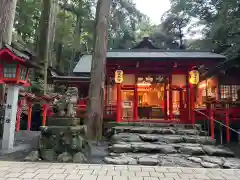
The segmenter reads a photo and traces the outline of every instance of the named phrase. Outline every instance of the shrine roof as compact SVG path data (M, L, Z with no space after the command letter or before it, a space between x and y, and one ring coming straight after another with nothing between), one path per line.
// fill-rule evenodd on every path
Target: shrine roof
M65 73L61 72L55 68L54 68L51 66L49 66L48 69L48 74L50 77L55 76L65 76Z
M76 79L74 80L81 79L88 79L91 77L87 76L80 76L82 77L76 76L53 76L52 79L74 79L72 80Z
M210 52L192 51L180 50L168 50L150 49L146 49L142 48L144 49L138 49L110 51L107 52L107 60L109 61L113 59L130 60L128 59L149 60L159 60L159 61L168 59L183 60L191 59L194 60L203 60L201 59L210 60L217 60L217 59L221 60L225 60L227 58L226 57L220 54L218 54ZM86 55L83 55L78 62L73 71L75 73L79 73L90 72L91 69L92 55L90 54Z
M90 76L53 76L49 78L55 83L60 82L58 83L62 82L65 82L67 85L67 83L78 82L89 82L90 80Z
M31 56L30 55L20 51L21 50L19 50L8 45L5 45L5 47L11 51L16 55L19 57L23 58L24 59L29 60Z

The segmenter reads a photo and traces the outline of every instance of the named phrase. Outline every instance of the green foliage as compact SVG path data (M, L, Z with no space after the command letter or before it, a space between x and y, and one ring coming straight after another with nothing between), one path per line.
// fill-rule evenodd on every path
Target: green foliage
M111 9L110 21L109 36L109 48L117 49L120 48L124 48L128 49L128 48L132 47L135 42L136 36L136 31L139 24L143 21L144 21L145 15L140 12L140 11L136 9L135 4L131 1L133 0L113 0L112 6Z
M148 17L144 17L146 18L143 18L137 29L138 29L136 32L136 40L137 42L141 41L143 37L150 37L151 41L152 40L156 47L163 49L175 49L179 48L179 45L177 41L176 42L176 37L175 37L167 31L166 32L166 28L162 25L164 24L156 25L152 25Z
M231 1L221 0L198 0L194 1L190 0L171 0L172 6L171 11L173 14L179 13L186 14L192 18L197 18L199 21L195 25L195 27L204 26L202 31L203 39L195 41L190 43L190 48L199 48L204 47L210 50L214 50L215 52L224 54L231 58L237 57L239 53L240 47L240 28L239 30L240 24L240 1L238 0Z
M93 46L94 38L95 12L96 0L55 0L59 5L56 20L56 28L52 31L55 31L53 39L54 41L54 46L49 51L51 65L61 71L65 73L69 72L70 67L75 65L79 58L79 55L86 53L91 53ZM136 9L135 4L130 0L113 0L111 11L111 18L109 30L109 48L131 48L135 43L137 34L135 30L139 28L139 24L145 21L146 16ZM17 5L15 23L14 27L15 29L13 40L22 46L27 48L36 53L38 48L40 28L40 18L42 10L42 0L20 0ZM43 91L38 85L40 82L33 78L31 79L33 86L31 91Z
M14 27L17 33L17 35L21 37L21 43L26 44L31 44L30 46L36 43L38 30L40 17L41 11L40 9L41 5L41 0L20 0L19 2L18 0L16 11L15 22Z
M56 42L60 41L65 43L67 44L71 44L73 40L73 35L72 37L73 32L73 28L72 27L74 23L74 17L72 13L60 11L57 16L57 23L56 36L55 40Z
M172 37L176 40L179 40L180 48L182 48L183 44L184 30L187 26L190 21L190 19L187 15L179 13L175 14L174 15L171 11L170 13L168 13L162 24L163 30L167 35Z

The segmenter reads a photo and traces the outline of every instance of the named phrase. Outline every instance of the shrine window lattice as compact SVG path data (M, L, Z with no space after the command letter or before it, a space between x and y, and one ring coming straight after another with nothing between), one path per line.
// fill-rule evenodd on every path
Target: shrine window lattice
M225 99L231 97L232 97L232 100L235 101L236 101L238 97L237 96L237 92L240 88L240 85L221 85L220 88L221 95L221 99Z

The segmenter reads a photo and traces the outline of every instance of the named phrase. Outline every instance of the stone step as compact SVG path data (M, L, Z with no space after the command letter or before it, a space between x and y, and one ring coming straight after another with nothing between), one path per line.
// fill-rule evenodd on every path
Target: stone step
M206 145L187 143L167 144L162 144L138 142L125 143L121 142L123 143L118 143L114 144L111 146L109 146L109 150L114 153L130 153L128 152L137 153L148 153L153 154L151 153L172 154L182 154L195 156L206 155L206 154L210 156L230 157L234 157L235 155L233 152L226 148L210 145Z
M122 132L129 133L133 133L150 134L170 134L187 135L206 135L206 132L201 130L202 129L186 129L182 127L149 127L131 126L116 126L112 128L113 134L120 133L124 133Z
M201 129L201 125L199 124L191 125L193 124L183 124L167 123L154 123L148 122L144 121L146 122L136 122L132 123L126 122L122 122L118 123L114 122L108 122L109 125L112 125L112 127L118 126L117 127L121 126L125 126L142 127L172 127L188 129L199 129L199 130Z
M169 135L151 134L147 134L129 133L120 133L116 134L111 137L111 141L112 143L127 142L153 142L156 144L160 144L179 143L190 143L209 144L215 144L216 141L207 136L189 135Z
M153 126L148 127L144 126L117 126L112 128L112 134L109 149L109 155L104 159L106 163L113 164L123 164L121 165L130 164L150 165L169 166L197 167L216 168L240 168L240 160L236 158L234 153L227 148L216 146L216 141L211 139L208 135L199 128L194 127L188 128L178 125L180 126L163 126L161 127Z
M204 155L202 156L193 156L182 154L155 154L153 155L141 153L124 153L120 154L116 154L111 156L105 157L104 161L109 164L113 164L124 165L128 164L153 165L161 166L176 167L186 167L197 168L201 167L208 168L231 168L236 169L240 168L240 160L236 158L230 157L221 157Z

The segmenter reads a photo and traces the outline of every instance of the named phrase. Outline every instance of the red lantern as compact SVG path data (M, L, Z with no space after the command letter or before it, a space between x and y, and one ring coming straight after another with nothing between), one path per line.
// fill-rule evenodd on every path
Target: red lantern
M31 57L26 54L19 51L9 46L6 46L0 50L0 83L11 84L22 85L26 86L29 85L28 82L29 69L37 66L30 61Z

